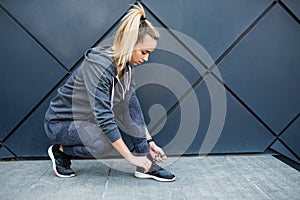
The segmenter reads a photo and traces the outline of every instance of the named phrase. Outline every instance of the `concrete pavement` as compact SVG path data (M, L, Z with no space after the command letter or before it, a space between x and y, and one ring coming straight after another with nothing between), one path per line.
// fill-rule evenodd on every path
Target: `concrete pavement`
M270 155L241 155L237 156L222 156L188 157L171 158L162 166L176 174L177 178L175 182L167 183L163 183L152 180L138 179L133 177L134 167L129 166L125 160L119 159L87 160L74 160L72 166L73 170L77 173L77 177L64 179L55 177L52 172L52 166L50 160L38 161L20 161L0 162L0 199L62 199L66 200L71 199L131 199L143 200L150 199L176 199L180 200L185 199L249 199L253 200L266 199L300 199L300 172L283 163Z

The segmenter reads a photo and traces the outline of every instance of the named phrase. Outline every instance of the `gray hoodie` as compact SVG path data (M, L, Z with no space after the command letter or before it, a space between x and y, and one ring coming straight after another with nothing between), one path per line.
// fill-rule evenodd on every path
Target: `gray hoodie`
M81 65L58 91L57 95L51 102L48 110L45 115L45 121L51 123L74 120L83 121L89 121L98 125L111 142L118 140L121 136L119 128L127 133L137 137L145 137L145 125L142 111L134 90L135 85L134 78L134 72L129 65L121 80L118 78L116 66L111 52L111 47L98 47L88 50L85 54L85 59Z

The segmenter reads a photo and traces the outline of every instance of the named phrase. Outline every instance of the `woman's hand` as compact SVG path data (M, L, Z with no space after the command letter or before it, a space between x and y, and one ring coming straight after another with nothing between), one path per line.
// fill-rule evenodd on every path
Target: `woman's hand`
M135 156L130 152L128 148L125 144L122 138L119 139L112 143L113 147L131 164L132 165L143 168L145 173L148 172L152 164L152 162L145 156Z
M162 149L156 145L154 141L153 141L148 144L149 152L153 160L159 163L164 161L168 158L167 157Z
M152 164L152 163L146 156L140 157L142 156L132 156L126 160L131 164L131 165L143 168L144 169L144 173L147 173L149 170Z

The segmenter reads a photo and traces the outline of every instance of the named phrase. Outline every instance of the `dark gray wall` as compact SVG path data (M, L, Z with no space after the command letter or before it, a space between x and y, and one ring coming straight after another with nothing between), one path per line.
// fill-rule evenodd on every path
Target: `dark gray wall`
M161 43L168 41L173 50L157 48L148 63L159 63L176 70L191 85L190 89L180 82L169 83L179 87L179 97L169 88L158 83L151 83L138 88L138 93L144 111L146 122L150 124L156 141L172 154L189 154L208 153L200 150L203 144L214 114L212 110L211 88L225 89L226 99L226 116L221 134L209 153L243 153L264 152L268 149L272 149L300 164L300 117L300 67L300 28L299 24L300 8L298 0L283 0L279 1L265 0L191 0L187 1L177 0L143 0L143 4L149 18L156 26L172 30L162 34ZM57 89L80 63L83 53L89 48L98 44L113 33L121 18L135 1L103 0L80 0L76 1L66 0L44 1L22 0L16 1L0 0L0 47L1 69L0 90L1 94L0 109L0 158L39 157L47 156L46 149L50 144L43 130L43 117L50 101L54 96ZM196 131L188 126L179 130L182 115L194 122L192 117L198 108L200 113L199 125ZM192 38L206 50L211 57L211 62L207 61L188 41L174 31L180 32ZM185 150L176 145L170 145L177 134L182 135L183 140L190 135L195 135ZM160 107L149 114L149 110L158 104L162 105L166 115L161 115ZM151 77L160 76L154 67L146 75ZM173 52L180 48L185 56L180 56ZM191 107L193 101L196 97L199 108ZM195 63L200 66L200 72L195 69ZM145 74L140 73L142 81ZM164 77L172 81L172 77Z

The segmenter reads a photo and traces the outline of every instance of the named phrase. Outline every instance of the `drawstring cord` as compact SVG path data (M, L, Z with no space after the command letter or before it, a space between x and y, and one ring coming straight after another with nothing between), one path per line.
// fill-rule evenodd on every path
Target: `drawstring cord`
M112 88L111 101L111 108L113 108L114 92L114 89L115 85L114 76L113 78L113 83Z
M124 77L125 90L124 87L121 82L117 74L116 78L119 83L120 83L122 91L122 97L124 101L125 99L125 94L128 90L129 92L130 87L131 77L131 68L129 67L128 66L129 70L128 72L129 78L126 74ZM111 108L113 108L114 93L115 89L115 82L113 77L112 93L111 96Z

